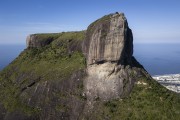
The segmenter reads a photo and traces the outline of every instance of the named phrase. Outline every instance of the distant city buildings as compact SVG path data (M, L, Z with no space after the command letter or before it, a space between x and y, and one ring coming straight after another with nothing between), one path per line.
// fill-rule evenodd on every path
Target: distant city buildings
M180 74L172 74L168 75L164 75L160 76L161 75L153 76L153 78L157 81L162 85L166 87L166 88L175 92L180 93Z

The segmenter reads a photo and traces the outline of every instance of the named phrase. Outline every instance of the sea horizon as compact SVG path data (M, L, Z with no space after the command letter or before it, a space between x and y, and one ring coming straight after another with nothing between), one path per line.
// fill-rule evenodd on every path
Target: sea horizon
M26 45L22 44L0 44L0 56L1 54L0 63L0 71L2 70L11 63L14 59L18 57L21 52L26 48Z
M160 75L179 74L180 72L180 51L179 47L180 43L134 43L134 52L133 54L140 64L142 64L147 71L153 76ZM0 44L0 54L2 55L0 61L0 71L2 70L8 65L16 58L17 58L20 53L26 48L26 45L22 44Z

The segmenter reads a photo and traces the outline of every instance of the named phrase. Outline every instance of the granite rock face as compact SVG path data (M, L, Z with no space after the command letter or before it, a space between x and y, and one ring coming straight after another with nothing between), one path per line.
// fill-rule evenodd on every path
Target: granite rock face
M98 20L93 23L88 27L87 32L86 41L84 41L84 45L83 49L87 59L87 63L88 65L100 62L115 62L120 61L118 62L123 62L124 59L131 59L131 57L133 53L133 39L131 30L129 29L127 21L123 13L114 13L116 14L112 14L105 16L102 18Z
M102 100L109 100L124 97L128 95L130 93L133 86L136 80L136 78L131 76L131 74L137 74L136 70L132 70L129 66L125 67L125 69L123 65L117 65L117 63L113 63L107 62L103 64L96 64L92 65L87 68L88 77L86 78L84 82L86 95L89 100L92 101L98 98L99 98Z
M28 36L27 36L26 40L26 44L27 48L34 48L43 47L51 43L51 42L56 38L52 37L52 34L48 35L44 34L32 34Z
M123 13L116 13L105 16L91 24L88 28L86 36L86 40L84 41L83 50L86 57L87 67L87 76L84 82L85 88L85 92L89 100L92 100L98 98L105 100L107 100L124 97L130 93L136 80L136 79L133 75L137 76L138 70L133 68L135 66L132 55L133 53L133 38L132 33L129 27L126 19Z
M54 34L34 34L29 36L27 40L27 48L6 68L0 72L0 120L100 120L139 119L174 119L179 120L180 108L180 102L179 95L169 91L156 82L136 60L132 55L133 53L133 38L132 33L128 26L126 19L122 13L116 13L105 16L96 21L89 26L87 31L71 32L65 32Z

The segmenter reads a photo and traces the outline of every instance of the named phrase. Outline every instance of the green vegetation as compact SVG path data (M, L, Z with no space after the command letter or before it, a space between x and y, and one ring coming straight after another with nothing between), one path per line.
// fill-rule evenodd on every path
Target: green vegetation
M156 81L144 78L140 78L138 84L135 85L132 92L129 97L122 99L118 99L110 101L104 102L99 102L95 103L95 107L91 115L90 115L92 119L105 120L103 119L118 120L120 119L125 120L175 120L179 120L180 118L180 97L178 94L171 92L156 82Z
M77 71L82 70L85 68L85 59L81 51L81 46L78 46L79 43L80 45L83 39L84 41L84 31L80 32L73 32L54 34L35 34L38 36L39 40L43 40L47 39L51 37L51 38L56 39L48 45L44 47L38 48L32 48L26 49L7 67L0 73L0 100L3 104L6 110L9 111L20 110L28 114L31 114L38 113L40 109L36 108L33 108L23 103L19 96L21 95L23 91L32 86L40 81L59 81L64 80L70 77L73 73Z
M109 20L111 15L110 13L110 15L106 15L101 18L90 24L88 28L90 31L91 33L92 31L95 26L96 25L100 23L103 23Z
M82 79L78 77L75 82L68 80L75 72L84 70L86 66L85 59L82 53L81 48L81 44L85 37L85 31L81 32L72 32L52 34L36 34L39 38L39 40L45 40L51 38L55 39L49 44L43 47L25 49L10 65L0 72L0 101L4 106L5 109L9 112L16 110L21 111L29 116L38 114L43 110L43 106L47 107L48 106L57 113L53 115L58 115L67 113L72 110L73 106L77 109L76 113L80 113L83 118L87 115L87 119L98 120L120 120L171 120L180 120L180 96L168 90L157 83L156 81L149 79L143 77L138 80L133 89L130 96L122 99L118 99L110 101L101 101L98 96L93 103L94 108L89 112L83 113L84 102L86 104L87 99L83 92L84 88ZM36 102L31 104L27 104L29 99L34 95L38 85L40 86L39 90L43 94L37 93L35 97ZM130 75L131 77L135 77L136 73L132 72ZM104 20L108 19L108 16L104 16ZM70 82L71 87L70 88L68 82ZM52 85L51 87L47 87L48 85ZM45 113L52 114L47 112L43 112ZM45 91L44 88L48 88ZM67 83L63 81L68 81Z
M57 105L55 109L58 111L63 111L64 112L68 111L68 107L65 105Z
M43 33L41 34L34 34L32 35L36 36L36 40L41 42L42 41L48 40L49 39L54 40L61 36L63 34L61 33L49 33L45 34Z

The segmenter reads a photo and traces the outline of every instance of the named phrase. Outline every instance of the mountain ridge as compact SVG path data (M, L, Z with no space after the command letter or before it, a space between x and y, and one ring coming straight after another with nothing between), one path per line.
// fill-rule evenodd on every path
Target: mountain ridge
M120 119L124 120L129 119L145 119L150 120L155 119L179 119L180 113L180 100L179 95L168 90L152 79L152 78L143 67L132 55L133 44L132 37L128 31L128 26L126 25L126 19L122 19L123 14L115 13L101 18L90 25L88 31L72 32L65 32L54 34L34 34L27 38L27 48L8 66L4 70L0 72L0 119L5 120L57 120L61 119L64 120L115 120ZM118 54L112 57L113 59L106 57L115 53L110 45L117 46ZM106 41L110 41L105 44L101 44L102 40ZM83 49L86 45L90 47L87 49ZM116 39L116 43L112 42ZM91 54L90 57L86 53ZM107 56L104 52L109 54ZM105 52L107 48L108 52ZM124 25L120 23L125 23Z

